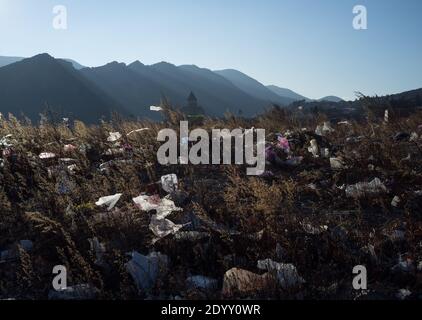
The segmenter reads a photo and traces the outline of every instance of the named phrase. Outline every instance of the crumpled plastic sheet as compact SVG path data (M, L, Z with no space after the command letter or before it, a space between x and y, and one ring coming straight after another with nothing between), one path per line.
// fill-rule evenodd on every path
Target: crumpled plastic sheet
M111 132L110 131L109 136L107 139L108 142L114 142L118 140L122 137L122 134L119 132Z
M175 192L178 188L178 179L176 174L169 174L161 177L161 183L163 190L167 192L167 193L171 193Z
M174 201L170 200L170 196L169 195L161 199L158 195L151 196L145 195L141 195L133 199L133 201L141 210L146 211L156 210L156 217L159 219L164 219L174 211L182 211L183 209L176 206Z
M288 289L293 288L299 286L306 282L298 273L296 267L292 264L279 263L274 261L270 259L266 259L264 260L259 260L257 264L258 269L276 273L278 281L280 285L283 289Z
M0 146L5 147L12 147L14 144L16 142L11 140L11 139L13 135L11 134L9 134L5 136L0 139Z
M383 193L388 191L386 187L381 181L379 178L375 178L370 182L360 182L356 184L347 186L345 190L347 196L349 197L358 198L371 194L376 194Z
M332 128L330 122L325 121L322 125L318 125L315 131L316 134L320 136L323 136L328 133L336 131Z
M150 111L154 111L156 112L163 111L163 108L162 107L154 106L150 106Z
M155 242L171 234L177 233L180 229L184 227L186 225L180 224L176 224L169 220L170 219L160 218L156 216L158 215L153 215L151 218L149 226L150 229L157 238L152 242Z
M17 258L17 251L14 249L7 249L9 250L0 251L0 263L2 263L13 260ZM33 248L33 242L30 240L20 240L18 244L27 252L30 252Z
M314 139L313 138L310 142L310 147L309 145L308 150L315 158L318 157L319 157L319 149L317 141Z
M152 252L145 256L133 250L130 254L132 259L126 264L126 268L132 277L139 290L150 291L154 286L158 278L165 275L168 271L169 259L167 256L158 252Z
M281 149L287 153L290 153L290 147L289 140L282 135L280 134L278 134L277 137L278 142L277 143L277 147Z
M98 206L108 205L107 211L108 209L108 211L112 210L119 200L122 195L122 193L118 193L118 194L102 197L95 203Z
M51 159L56 157L56 155L54 153L50 152L42 152L44 153L40 153L39 158L42 159Z
M127 136L129 136L135 133L141 132L143 131L150 130L150 128L141 128L139 129L133 130L128 133L127 132Z

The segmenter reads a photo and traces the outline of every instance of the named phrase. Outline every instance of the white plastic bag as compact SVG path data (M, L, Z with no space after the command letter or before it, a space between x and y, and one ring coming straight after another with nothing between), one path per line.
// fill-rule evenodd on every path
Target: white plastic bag
M109 211L114 208L114 207L117 203L122 195L123 194L119 193L114 195L102 197L95 203L98 206L108 205L108 206L107 210Z

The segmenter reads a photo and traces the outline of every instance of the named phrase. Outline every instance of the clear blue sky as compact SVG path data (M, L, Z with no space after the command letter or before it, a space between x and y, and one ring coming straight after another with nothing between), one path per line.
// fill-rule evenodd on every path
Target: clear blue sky
M98 66L114 60L129 63L137 59L146 64L167 61L176 64L193 64L212 69L234 68L250 75L265 84L273 84L289 88L312 98L333 94L346 98L353 98L355 90L368 94L386 94L422 87L422 0L169 0L120 0L0 0L0 55L29 56L46 51L54 56L72 58L87 66ZM52 28L52 8L59 4L66 5L68 10L68 31L59 31ZM352 8L358 4L364 4L368 10L368 30L357 31L352 28L353 15Z

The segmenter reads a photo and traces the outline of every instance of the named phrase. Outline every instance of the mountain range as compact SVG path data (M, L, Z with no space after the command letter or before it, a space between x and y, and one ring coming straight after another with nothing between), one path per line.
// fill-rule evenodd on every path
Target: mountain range
M41 54L30 58L14 57L0 57L0 112L5 113L11 112L16 115L23 114L33 120L39 120L39 114L48 107L56 111L65 117L73 117L89 122L95 122L103 116L107 118L114 111L126 116L160 119L160 114L149 110L149 106L159 104L165 97L174 107L183 108L187 103L187 98L192 92L198 101L198 105L210 116L220 117L229 112L250 117L261 113L273 105L286 106L298 100L314 101L291 90L272 85L266 86L249 76L239 71L231 69L213 71L193 65L185 65L177 66L167 62L162 62L151 65L144 65L139 60L127 65L116 61L99 67L88 68L71 59L57 59L47 54ZM343 101L339 97L329 96L319 100L334 102Z

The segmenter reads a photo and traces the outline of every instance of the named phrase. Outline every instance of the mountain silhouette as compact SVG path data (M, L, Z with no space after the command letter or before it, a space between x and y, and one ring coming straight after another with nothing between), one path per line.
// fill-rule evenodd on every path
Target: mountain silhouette
M224 70L218 70L214 72L222 76L231 82L240 89L245 92L253 96L258 99L269 102L284 105L288 105L296 100L286 96L281 96L268 88L256 80L241 72L233 69L226 69Z
M302 100L308 101L312 100L295 92L291 90L286 88L282 88L274 85L270 85L266 87L276 94L282 97L284 97L292 99L294 101L298 101Z
M68 62L54 58L47 54L41 54L36 56L16 62L0 68L0 112L6 114L10 112L18 116L23 114L33 120L39 120L39 114L49 106L64 117L74 116L87 122L96 122L102 117L109 117L113 110L122 114L129 114L126 110L118 106L106 93L102 91L84 77Z
M152 80L160 84L163 94L179 107L183 107L190 92L194 93L207 115L222 117L226 111L237 114L241 111L244 116L252 116L263 111L268 104L267 102L257 99L236 87L235 85L223 77L207 69L186 65L178 67L172 64L165 62L161 62L150 66L146 66L139 63L134 63L128 66L139 74ZM180 97L184 98L180 102Z
M327 96L325 97L324 97L320 99L317 100L319 101L336 102L338 102L345 101L341 98L336 96Z
M133 115L156 120L161 119L161 114L149 110L151 105L159 105L161 99L165 96L163 86L150 77L137 72L123 63L113 62L103 66L94 68L85 68L80 71L85 77L94 83L127 110ZM172 97L176 99L180 102L186 98L170 90L165 91Z
M0 56L0 67L6 66L13 63L18 62L26 58L21 57L14 57ZM85 67L76 61L71 59L60 59L71 63L75 69L79 70Z

